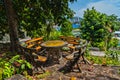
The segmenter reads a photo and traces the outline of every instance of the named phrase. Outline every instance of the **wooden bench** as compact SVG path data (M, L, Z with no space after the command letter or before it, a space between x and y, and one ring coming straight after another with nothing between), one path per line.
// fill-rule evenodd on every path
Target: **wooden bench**
M43 37L38 37L40 38L34 38L30 40L26 41L26 44L30 44L34 42L40 44L43 39Z
M40 38L34 38L25 42L27 44L26 48L36 48L34 49L38 52L41 48L40 44L42 43L43 37L38 37Z
M28 61L35 66L36 69L38 69L37 65L38 66L37 62L38 63L41 64L40 67L43 71L44 73L45 71L42 67L43 64L47 61L47 57L45 56L43 55L45 55L45 51L47 50L43 49L42 48L40 45L43 41L42 42L43 38L44 37L38 37L40 38L36 38L29 40L28 40L25 42L26 46L22 46L21 44L21 48L23 54L24 52L23 56L24 55L27 61Z
M68 42L68 47L69 47L71 51L75 51L75 45L79 45L80 39L79 37L67 36L68 37L64 36L60 36L60 39Z
M79 51L75 51L71 54L65 57L65 58L67 61L65 65L61 68L59 70L60 72L67 73L73 70L75 65L77 65L77 70L78 68L79 72L83 72L82 71L79 65L79 61L83 61L86 63L87 62L84 56L84 54L86 50L87 45L88 45L87 41L82 45L78 45L80 46L74 47ZM82 57L82 60L81 59L80 57Z
M79 37L67 36L60 36L60 39L64 41L66 41L71 44L75 44L74 45L78 44L78 43L80 39Z
M43 67L43 66L46 62L47 61L47 57L43 55L47 53L45 51L47 50L44 49L38 52L37 51L36 53L34 48L29 48L21 46L20 47L22 52L25 59L29 62L34 66L34 70L37 69L38 71L38 66L44 73L45 71Z
M71 53L73 54L73 57L68 57L70 58L66 57L67 59L67 61L65 65L58 70L59 71L65 73L63 74L73 71L75 65L77 65L77 70L78 68L79 72L82 72L80 67L78 63L79 59L81 55L80 52L81 54L81 48L79 51Z

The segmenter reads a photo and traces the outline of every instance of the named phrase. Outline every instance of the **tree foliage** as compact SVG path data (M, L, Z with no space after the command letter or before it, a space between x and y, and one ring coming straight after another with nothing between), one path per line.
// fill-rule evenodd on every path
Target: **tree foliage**
M35 37L35 35L40 36L46 34L44 33L49 34L46 36L49 36L50 32L51 32L53 27L51 26L58 24L56 25L61 25L65 19L68 19L72 17L73 15L73 11L68 7L68 3L71 2L77 1L75 0L12 0L14 5L14 9L15 9L17 15L17 19L19 23L19 33L22 30L28 31L27 32L29 36ZM4 18L0 18L2 19L5 19L4 21L4 22L7 26L6 21L5 15L4 13L0 15ZM5 25L3 24L1 24L0 27L4 28ZM4 4L2 4L2 1L0 1L2 5L3 8L4 8ZM4 9L3 10L2 8L1 12L5 12ZM2 33L4 33L3 29L2 31L1 29ZM4 30L7 32L7 29Z
M7 14L5 12L4 5L2 0L0 0L0 41L2 39L6 32L7 34L8 32L8 26L7 19L5 14Z
M72 23L71 22L67 20L68 21L63 22L62 26L61 24L61 29L60 30L62 35L67 36L71 35L72 33L71 34L72 28Z
M18 33L22 30L27 31L28 35L32 36L32 37L44 35L47 37L49 37L50 33L51 32L53 27L51 26L58 24L56 25L60 25L62 24L64 20L68 19L73 16L73 11L68 7L68 3L76 1L77 0L42 0L44 1L38 0L0 0L0 39L2 39L3 35L5 35L6 31L7 33L9 32L11 44L12 45L11 47L13 51L19 50L18 48L18 44L19 42L18 37ZM17 47L15 47L16 45Z
M82 21L81 22L81 32L82 38L87 39L89 41L91 41L92 46L96 46L98 47L101 43L101 47L103 47L107 46L107 44L111 38L111 36L112 38L111 33L115 31L114 30L118 29L116 27L116 23L118 23L117 20L117 16L113 15L108 16L108 15L101 13L97 11L96 12L96 8L95 10L94 7L90 10L91 9L87 9L84 13L84 16Z

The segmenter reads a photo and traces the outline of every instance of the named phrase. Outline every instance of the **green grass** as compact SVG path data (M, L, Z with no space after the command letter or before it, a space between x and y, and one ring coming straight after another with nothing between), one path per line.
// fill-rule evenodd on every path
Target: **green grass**
M105 65L114 65L114 66L120 66L120 61L118 60L118 56L117 56L118 54L120 54L119 51L114 51L112 50L112 51L108 51L106 52L106 56L105 57L100 57L100 56L92 56L92 55L89 55L89 52L88 53L87 52L85 56L86 56L86 58L91 62L95 64L101 64L102 65L102 64L105 64ZM117 55L116 55L117 54Z
M105 57L92 56L87 56L87 59L95 64L99 64L103 65L101 64L111 65L115 65L120 66L120 61L119 61L116 59Z

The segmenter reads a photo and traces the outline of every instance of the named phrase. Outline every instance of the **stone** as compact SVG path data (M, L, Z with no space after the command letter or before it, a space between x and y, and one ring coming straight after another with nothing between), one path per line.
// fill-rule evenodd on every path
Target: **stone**
M10 78L4 80L27 80L24 76L20 74L15 74L17 75L14 75Z

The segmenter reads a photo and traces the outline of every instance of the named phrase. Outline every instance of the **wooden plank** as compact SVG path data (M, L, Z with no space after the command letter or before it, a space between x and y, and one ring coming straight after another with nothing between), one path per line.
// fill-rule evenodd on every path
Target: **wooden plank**
M28 44L33 42L42 40L44 38L42 37L38 37L40 38L35 38L27 41L24 43Z
M35 48L37 52L39 50L41 49L41 46L38 46Z
M42 56L38 56L38 59L36 60L43 62L44 62L48 59L46 57Z
M69 44L78 45L79 43L78 42L68 41Z
M30 48L34 46L36 44L31 44L26 47L29 48Z

